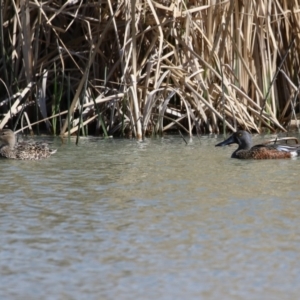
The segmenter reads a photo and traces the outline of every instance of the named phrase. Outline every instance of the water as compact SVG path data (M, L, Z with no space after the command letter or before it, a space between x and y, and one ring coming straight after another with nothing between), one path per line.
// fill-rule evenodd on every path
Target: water
M55 140L58 152L48 160L38 162L1 160L0 195L0 299L213 299L297 299L300 291L300 196L299 173L300 159L265 161L242 161L229 158L235 147L217 148L213 147L220 139L209 137L195 138L187 147L181 138L169 136L162 139L150 139L146 141L83 139L77 148L74 144L62 146Z

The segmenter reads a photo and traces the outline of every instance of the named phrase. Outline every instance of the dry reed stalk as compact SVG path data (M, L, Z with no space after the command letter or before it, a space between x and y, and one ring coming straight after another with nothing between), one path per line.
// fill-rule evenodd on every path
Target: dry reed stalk
M46 2L22 0L5 2L2 8L3 23L1 45L3 56L0 62L1 78L8 90L0 86L3 97L0 101L0 109L4 116L0 123L0 129L10 120L16 125L22 113L31 125L65 114L67 93L51 95L57 82L64 86L56 91L72 90L72 100L69 109L71 131L76 132L83 124L91 126L99 116L103 117L103 126L111 133L131 132L139 139L153 132L162 132L180 127L191 136L195 132L219 132L224 125L232 132L239 127L259 132L264 128L285 131L290 121L299 111L298 78L299 60L299 38L295 30L300 30L299 0L280 0L274 1L216 1L196 0L189 3L178 1L163 0L151 1L131 0L99 2L91 0L85 1L67 1L60 5L55 1ZM50 110L49 99L61 97L58 109ZM68 119L60 121L60 134L65 135L68 124ZM40 104L40 115L35 115L33 107L28 105L34 100ZM83 120L81 125L73 125L81 111ZM22 96L8 98L8 92L15 96L20 90ZM70 85L63 79L70 73ZM296 42L289 48L294 38ZM51 124L47 121L48 131Z

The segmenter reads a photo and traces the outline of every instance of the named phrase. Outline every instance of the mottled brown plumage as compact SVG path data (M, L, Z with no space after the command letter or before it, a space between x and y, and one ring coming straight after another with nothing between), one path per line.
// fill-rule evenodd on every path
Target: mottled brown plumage
M217 144L216 146L223 146L235 143L239 145L238 149L234 151L231 157L241 159L281 159L294 157L300 155L300 146L298 145L291 146L278 144L262 145L256 145L251 148L252 142L251 136L248 132L240 130L235 133L223 142Z
M49 148L47 143L30 141L24 142L16 143L15 135L13 131L9 129L2 129L0 132L0 156L6 158L24 160L37 160L47 158L51 155L57 151Z

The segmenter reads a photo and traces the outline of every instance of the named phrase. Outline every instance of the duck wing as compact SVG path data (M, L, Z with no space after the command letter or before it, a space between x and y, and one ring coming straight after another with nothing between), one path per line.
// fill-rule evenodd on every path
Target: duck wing
M25 141L27 142L21 142L16 145L14 151L15 154L17 159L26 160L37 160L46 158L53 154L58 150L54 149L50 149L48 144L43 142Z
M255 159L264 158L268 158L272 159L281 158L289 158L293 157L300 156L300 146L298 145L293 146L278 144L266 145L262 144L260 145L256 145L251 148L250 151L252 154L252 158L257 158Z

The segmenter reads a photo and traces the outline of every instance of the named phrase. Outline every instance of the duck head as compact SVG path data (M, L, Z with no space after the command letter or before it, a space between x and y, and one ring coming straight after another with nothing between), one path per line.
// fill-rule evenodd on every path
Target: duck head
M241 130L239 130L231 135L231 136L222 142L219 143L215 145L215 147L224 146L232 144L237 144L239 145L238 150L248 150L251 148L252 144L252 140L251 136L248 132Z
M14 148L16 141L15 135L13 131L9 129L1 129L0 132L0 144L3 146L9 146L11 149Z

